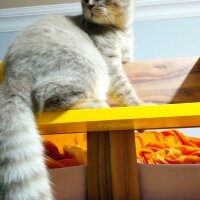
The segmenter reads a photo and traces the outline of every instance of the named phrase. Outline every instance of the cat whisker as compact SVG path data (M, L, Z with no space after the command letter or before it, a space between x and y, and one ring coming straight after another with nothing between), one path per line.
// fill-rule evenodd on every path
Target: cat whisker
M115 20L116 22L114 15L113 17L112 11L111 13L109 9L107 12L107 13L110 17L110 19L111 17L113 22L115 25Z
M95 7L96 12L97 11L104 12L105 13L107 9L104 7Z
M105 16L106 16L113 25L115 24L115 20L110 13L111 12L107 12Z
M96 14L99 15L97 14L102 15L106 15L107 9L105 8L98 8L98 7L94 9L94 14Z
M120 10L114 7L110 7L110 10L112 10L116 12L117 13L122 13L119 11Z
M103 15L102 17L106 20L109 25L110 19L106 16L108 15Z
M114 8L110 8L112 9L109 9L109 13L110 12L116 15L117 16L121 16L121 13Z

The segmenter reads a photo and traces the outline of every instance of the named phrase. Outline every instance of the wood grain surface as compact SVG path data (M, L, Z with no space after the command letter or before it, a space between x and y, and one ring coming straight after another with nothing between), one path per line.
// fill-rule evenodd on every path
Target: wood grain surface
M133 131L113 131L111 132L92 132L88 133L87 138L88 145L87 149L88 153L87 172L87 199L90 200L140 200L140 191L139 186L138 171L136 162L135 143L133 135Z
M170 59L154 61L146 61L127 63L124 67L126 73L137 92L140 98L147 101L158 103L177 103L196 102L200 102L200 58L196 57L191 58L182 58Z

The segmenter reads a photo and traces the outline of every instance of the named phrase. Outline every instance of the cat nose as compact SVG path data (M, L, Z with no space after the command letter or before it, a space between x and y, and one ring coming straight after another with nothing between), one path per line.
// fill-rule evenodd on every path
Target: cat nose
M88 4L87 7L90 11L94 6L94 4Z

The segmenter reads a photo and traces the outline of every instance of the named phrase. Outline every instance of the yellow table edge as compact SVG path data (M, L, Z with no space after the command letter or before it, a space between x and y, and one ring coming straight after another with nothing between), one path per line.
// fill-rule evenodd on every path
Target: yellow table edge
M99 109L72 110L61 112L57 112L43 113L41 116L37 117L37 122L40 128L44 132L52 132L56 133L63 132L71 132L94 131L104 131L117 130L140 129L162 128L177 127L196 127L200 126L200 103L185 103L181 104L169 104L149 106L120 107L113 108Z

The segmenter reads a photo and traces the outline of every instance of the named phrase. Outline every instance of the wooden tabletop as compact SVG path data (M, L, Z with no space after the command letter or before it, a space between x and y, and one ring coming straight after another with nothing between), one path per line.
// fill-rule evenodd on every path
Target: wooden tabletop
M125 70L128 76L136 90L138 94L144 101L148 101L158 103L173 103L200 102L200 58L196 57L184 58L168 59L152 61L143 61L131 63L127 63L125 66Z

